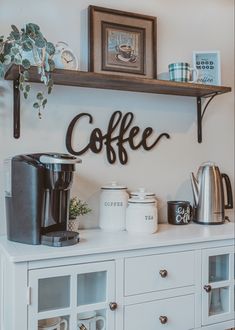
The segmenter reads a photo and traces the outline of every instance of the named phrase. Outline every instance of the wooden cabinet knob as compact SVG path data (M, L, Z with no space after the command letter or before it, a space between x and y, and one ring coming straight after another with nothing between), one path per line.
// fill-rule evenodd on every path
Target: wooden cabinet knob
M207 293L211 292L212 288L211 285L204 285L203 289L204 287L204 289Z
M112 311L116 310L118 306L116 302L110 302L109 305L110 310Z
M166 324L168 320L167 316L160 316L159 319L161 324Z
M162 278L166 278L168 274L167 270L163 269L159 271L159 273Z

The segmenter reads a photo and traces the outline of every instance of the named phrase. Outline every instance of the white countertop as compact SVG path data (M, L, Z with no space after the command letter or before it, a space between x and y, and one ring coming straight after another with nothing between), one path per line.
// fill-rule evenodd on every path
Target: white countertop
M101 253L113 252L131 250L146 248L160 247L214 241L228 239L234 239L234 222L211 226L190 223L192 224L181 226L177 226L166 224L159 225L158 232L151 235L132 235L125 231L108 233L98 229L86 230L80 230L80 243L75 245L66 247L51 247L40 245L29 245L8 241L6 236L0 236L0 248L4 253L8 255L9 259L14 262L18 262L42 260L56 258L86 255Z

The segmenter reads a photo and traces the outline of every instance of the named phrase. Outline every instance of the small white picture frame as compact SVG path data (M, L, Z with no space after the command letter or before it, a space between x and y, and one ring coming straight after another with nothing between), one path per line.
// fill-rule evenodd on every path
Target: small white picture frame
M220 52L218 51L194 51L193 54L193 67L197 69L198 70L198 74L197 83L205 84L210 85L221 85L221 71Z

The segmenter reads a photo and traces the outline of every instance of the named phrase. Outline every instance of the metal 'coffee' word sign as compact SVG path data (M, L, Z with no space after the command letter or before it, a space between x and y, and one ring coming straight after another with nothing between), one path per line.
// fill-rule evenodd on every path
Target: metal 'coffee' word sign
M99 128L94 128L91 132L89 142L86 146L81 147L81 146L74 147L72 144L72 137L75 126L78 130L77 125L82 117L88 117L89 124L93 124L93 117L87 113L82 113L73 118L68 128L66 136L66 147L69 152L74 155L79 156L90 150L95 153L100 153L105 146L106 150L106 153L109 164L114 164L117 158L118 157L121 164L126 164L128 160L127 152L125 148L127 142L132 150L138 150L141 146L146 150L150 150L155 147L161 138L165 137L168 139L170 138L169 134L163 133L158 136L152 144L148 143L148 138L153 134L153 128L149 127L145 128L138 142L134 141L136 137L140 132L140 128L136 126L131 127L134 117L133 113L129 112L123 115L120 111L115 111L111 117L108 126L107 133L103 133ZM113 148L115 143L117 147L117 151Z

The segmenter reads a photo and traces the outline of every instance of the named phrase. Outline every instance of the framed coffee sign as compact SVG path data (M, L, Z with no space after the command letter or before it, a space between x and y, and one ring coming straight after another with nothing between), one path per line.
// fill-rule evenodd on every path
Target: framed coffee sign
M198 82L199 83L211 85L221 85L221 78L220 57L220 52L218 51L197 51L193 52L193 66L197 69L198 73L197 83Z
M89 6L89 70L95 72L111 74L132 75L150 78L156 78L156 17L138 14L94 6Z

